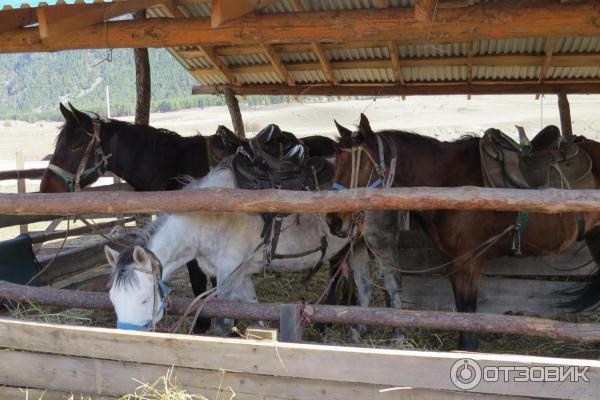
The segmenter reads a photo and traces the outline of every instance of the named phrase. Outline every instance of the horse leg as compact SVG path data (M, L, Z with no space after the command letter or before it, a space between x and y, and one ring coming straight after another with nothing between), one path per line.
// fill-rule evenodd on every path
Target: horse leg
M362 307L368 307L372 296L372 288L370 270L370 258L365 244L363 243L354 247L351 254L348 259L348 263L352 270L358 294L358 304ZM362 335L368 330L365 324L360 324L353 328L352 336L352 340L356 343L360 342Z
M207 277L203 271L199 267L197 260L192 260L186 264L194 296L195 297L203 293L207 290ZM203 334L207 332L210 327L211 322L210 318L198 318L192 330L193 333L198 334Z
M456 307L458 312L462 312L475 313L477 309L477 303L478 291L480 284L480 277L484 262L481 258L471 261L466 264L457 264L450 273L450 278L454 292ZM467 331L459 331L459 350L472 351L476 351L478 346L476 333Z

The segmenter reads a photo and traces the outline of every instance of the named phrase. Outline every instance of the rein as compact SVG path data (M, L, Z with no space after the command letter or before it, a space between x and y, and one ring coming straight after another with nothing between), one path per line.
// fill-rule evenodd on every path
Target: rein
M146 253L150 255L153 260L151 261L152 271L148 271L140 268L135 268L136 271L152 275L154 283L153 304L153 308L152 319L141 325L126 323L117 321L117 328L125 330L154 330L158 319L158 315L166 309L166 296L171 293L172 289L168 287L162 278L163 270L163 266L159 259L151 250L144 246L143 248Z
M96 172L100 175L106 172L108 161L112 154L105 155L102 148L101 143L100 131L101 127L101 121L97 120L93 120L93 131L85 133L92 138L89 143L75 173L72 173L54 164L50 163L47 168L63 180L67 185L69 192L76 192L81 191L80 180ZM92 153L94 154L95 162L91 168L84 169Z

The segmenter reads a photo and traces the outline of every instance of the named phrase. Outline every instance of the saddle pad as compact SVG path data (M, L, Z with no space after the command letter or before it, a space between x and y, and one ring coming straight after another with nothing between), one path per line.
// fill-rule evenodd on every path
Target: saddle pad
M0 242L0 280L6 281L19 284L26 284L41 270L33 251L31 238L26 234L22 234L14 239ZM37 278L30 285L39 286L39 282Z

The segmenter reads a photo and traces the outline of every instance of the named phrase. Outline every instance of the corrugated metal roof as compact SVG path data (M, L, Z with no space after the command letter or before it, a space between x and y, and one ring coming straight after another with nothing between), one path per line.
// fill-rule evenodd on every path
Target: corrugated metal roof
M472 44L464 42L458 43L408 45L399 45L397 49L400 59L436 59L435 65L401 66L401 74L406 83L430 82L465 82L468 78L467 65L441 65L438 59L462 57L466 60L469 54L469 46L473 46L473 56L516 55L529 55L544 56L550 40L543 38L519 38L492 40L474 40ZM385 64L390 58L390 50L381 44L371 47L355 48L341 44L338 49L329 43L324 50L329 62L345 64L334 68L335 79L340 83L391 84L396 82L391 60L388 68ZM269 72L270 61L259 49L256 54L220 55L224 63L231 68L241 84L259 84L282 83L274 68ZM284 65L303 64L288 72L297 84L323 84L328 82L315 53L304 50L300 52L281 52L279 56ZM538 80L542 69L541 64L537 66L493 66L473 65L471 75L473 80ZM555 39L554 54L600 53L600 37L567 37ZM306 11L326 11L375 8L373 0L300 0ZM547 71L546 79L567 79L600 78L600 67L551 67ZM197 17L210 17L211 7L210 2L179 6L185 15ZM213 65L206 57L183 58L178 56L178 61L188 69L209 68ZM290 13L295 11L291 0L282 0L262 9L259 13ZM209 81L222 81L222 75L215 71L214 76L202 74L196 77L202 84L210 84ZM390 7L414 7L415 0L390 0ZM371 67L363 62L364 68L354 68L346 63L355 61L379 61ZM150 17L162 17L167 16L159 8L149 11ZM476 3L500 0L475 0ZM241 68L238 73L235 68Z
M33 8L45 6L49 6L67 4L83 4L100 3L104 2L107 3L115 1L125 1L123 0L0 0L0 9L8 9L29 8Z

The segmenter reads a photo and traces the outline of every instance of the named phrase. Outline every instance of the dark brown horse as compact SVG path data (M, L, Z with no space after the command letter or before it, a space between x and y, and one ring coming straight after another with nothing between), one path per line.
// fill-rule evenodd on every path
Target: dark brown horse
M466 137L453 142L442 142L435 139L407 132L389 130L373 133L366 116L362 115L358 131L353 132L338 125L340 136L334 179L338 188L377 186L387 181L389 186L398 187L430 186L434 187L484 186L479 151L480 138ZM452 262L447 270L454 291L456 307L459 312L476 312L481 273L486 260L511 254L515 229L507 229L517 222L517 212L435 210L415 212L435 245ZM582 213L583 224L578 223L577 213L547 214L531 213L521 240L521 251L524 256L543 256L559 252L567 248L583 235L595 258L597 264L600 260L600 234L592 229L600 224L600 215L596 213ZM594 305L600 300L600 278L594 277L592 283L580 289L577 300L573 302L579 309ZM596 162L593 167L596 187L600 187L600 143L583 139L580 144ZM327 216L332 230L346 235L352 224L352 214L338 213ZM460 332L459 347L466 350L475 350L477 346L476 336L471 332ZM489 239L494 237L498 240L482 254L476 254L473 250ZM395 158L395 171L390 171L390 162Z

